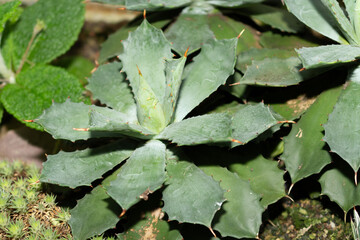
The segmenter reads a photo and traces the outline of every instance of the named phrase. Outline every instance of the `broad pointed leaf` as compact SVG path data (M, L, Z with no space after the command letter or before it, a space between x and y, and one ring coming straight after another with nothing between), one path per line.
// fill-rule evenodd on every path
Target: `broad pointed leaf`
M336 102L341 91L341 88L334 88L336 89L331 89L321 94L316 101L307 111L296 124L293 125L291 131L288 136L284 137L284 152L280 158L285 162L286 168L290 175L293 184L313 174L320 172L322 168L331 162L331 155L325 147L326 143L321 139L324 137L322 124L325 123Z
M244 144L250 141L258 136L265 131L269 129L282 121L283 119L281 116L274 112L267 106L261 103L254 105L249 105L243 108L236 113L233 117L232 126L233 132L232 136L236 141L233 146L240 144Z
M241 78L240 83L243 84L263 85L268 86L286 86L293 85L297 84L306 79L306 75L305 72L300 72L301 66L301 62L299 58L295 57L285 59L273 58L268 58L259 61L255 60L252 63L247 69L244 76Z
M194 7L190 6L184 10L174 23L165 31L165 35L169 41L173 43L172 47L177 53L182 54L189 48L189 54L199 49L203 44L207 42L214 37L214 33L210 29L207 23L208 15L206 14L210 13L206 11L200 14L192 13Z
M187 57L185 56L179 59L175 59L168 61L166 61L166 67L165 71L166 75L166 89L165 100L163 104L164 108L164 112L166 120L166 124L173 121L172 120L173 116L178 98L180 88L182 81L182 75L185 64Z
M87 239L96 235L98 235L111 228L114 228L119 220L119 217L121 213L121 208L114 200L109 197L104 188L108 186L110 182L115 178L119 170L117 170L103 181L101 185L97 186L90 194L85 195L85 197L78 201L77 205L71 210L70 209L71 219L68 221L71 228L73 236L77 239Z
M210 227L213 218L215 214L220 208L225 199L224 198L224 191L220 186L220 184L211 177L207 175L201 170L193 164L185 161L176 162L168 159L166 169L169 177L165 184L167 185L163 193L163 197L164 205L163 209L168 215L170 220L176 220L180 222L198 223Z
M127 115L124 114L111 109L105 108L99 109L92 109L90 112L89 129L87 130L93 133L102 132L117 133L142 139L150 139L155 134L140 125L136 122L129 122L129 119L127 119Z
M303 64L303 67L307 69L310 68L315 68L332 64L344 63L349 62L355 61L360 55L360 47L348 45L325 45L327 46L322 46L310 48L306 48L296 49Z
M109 36L106 41L102 43L100 53L99 59L98 60L100 64L101 64L107 61L107 59L114 57L122 53L123 53L123 45L120 41L127 39L129 35L129 32L136 30L137 26L125 26L127 27L122 27L117 31ZM159 20L161 21L152 22L152 25L158 28L162 28L163 27L171 21L169 20ZM150 19L149 20L151 23Z
M343 2L344 2L347 14L352 24L353 24L353 26L356 21L356 16L355 16L357 11L356 8L357 1L351 0L343 0Z
M130 82L134 94L137 101L141 96L139 92L141 88L140 83L139 70L140 70L145 82L151 88L159 102L163 102L165 93L165 83L166 81L164 72L165 68L165 59L170 59L172 58L170 41L169 43L162 32L162 31L149 24L146 19L145 19L137 29L129 34L129 38L125 41L123 41L124 49L124 54L118 55L123 65L123 71L125 71Z
M114 109L127 115L129 120L136 120L136 105L134 101L133 96L129 87L125 80L124 74L121 74L120 71L122 67L122 64L118 62L113 62L99 67L88 80L89 84L85 87L93 93L93 98L98 99L104 104Z
M267 58L274 59L272 58L279 59L286 59L291 57L295 57L297 56L295 52L293 51L284 50L280 49L266 49L268 48L256 49L252 48L247 51L241 52L238 57L237 59L236 68L241 71L245 72L247 68L251 65L254 60L259 61L269 59Z
M123 135L119 133L107 132L89 132L88 129L90 127L89 122L89 115L91 110L95 109L99 111L104 111L105 108L99 107L92 105L86 105L82 103L74 103L69 100L64 103L54 103L50 108L46 109L42 115L35 120L36 123L40 125L49 133L56 139L65 139L73 141L78 140L85 140L93 137L119 137Z
M343 37L340 30L334 17L331 13L327 8L321 1L317 0L301 0L303 1L295 0L285 0L286 5L290 12L294 14L297 18L308 26L322 34L340 43L345 43L347 42Z
M105 173L113 168L129 157L135 148L135 144L128 141L119 141L98 148L81 150L73 152L64 152L62 151L55 155L49 155L47 160L43 165L42 175L41 175L40 181L74 188L80 186L90 186L93 181L100 178Z
M34 119L41 115L45 109L51 106L52 101L59 102L63 102L68 98L75 102L78 102L84 99L82 93L83 93L83 89L77 78L71 75L61 68L45 65L38 65L30 69L22 71L16 78L16 84L9 84L4 87L1 93L1 100L6 110L19 120L21 121ZM33 123L23 122L29 126L41 130L40 126Z
M212 176L215 180L220 181L220 185L222 188L227 190L225 193L226 202L222 205L222 210L217 213L213 222L214 229L220 232L222 237L230 236L238 238L255 238L259 232L260 226L262 222L262 213L264 209L260 204L260 196L252 190L249 183L245 180L240 179L238 175L229 171L225 168L214 166L204 166L200 168L207 174Z
M147 200L149 194L161 187L165 180L165 146L161 141L153 140L148 142L143 146L136 149L126 163L121 168L121 170L114 181L113 180L107 190L108 194L124 209L128 209L133 205L142 199Z
M180 122L172 124L165 128L163 132L159 134L158 138L163 139L167 139L179 145L191 145L208 143L225 142L230 142L232 133L231 128L231 116L225 113L219 113L215 114L210 114L186 119Z
M322 2L329 10L333 15L338 23L343 34L351 44L358 44L360 43L358 38L356 35L355 30L349 19L345 14L343 9L340 6L338 1L336 0L321 0Z
M236 21L231 18L226 16L219 13L211 14L207 16L210 29L218 40L225 39L229 39L239 35L245 29L241 36L238 40L237 49L237 54L249 49L254 48L259 48L260 46L257 38L255 34L255 29L252 28L238 21Z
M1 4L0 7L0 33L2 33L4 29L5 25L5 23L16 13L17 7L22 3L18 0L17 0Z
M135 240L142 239L163 240L167 239L176 240L182 240L183 238L180 233L176 230L170 230L169 224L165 221L160 218L161 214L161 209L159 208L150 213L146 213L146 219L139 221L128 230L126 232L119 234L119 240Z
M345 212L349 211L352 207L360 205L360 187L355 185L353 176L354 175L350 168L343 164L339 162L333 169L327 171L323 174L319 180L322 190L322 194L327 195L331 200L336 202L343 210Z
M45 24L45 28L36 35L26 59L27 62L38 63L47 63L66 52L76 40L84 21L85 7L82 0L69 0L57 1L39 0L37 3L25 9L15 27L8 37L5 40L3 48L7 62L14 66L17 70L32 37L34 29L39 19Z
M360 103L358 97L360 93L360 69L359 67L350 73L350 80L351 80L346 88L340 96L335 106L333 111L329 116L328 122L324 125L325 133L324 139L330 147L331 151L336 153L349 163L355 172L357 172L360 166L360 124L358 120L360 117L360 111L359 107Z
M274 203L286 195L284 189L284 185L285 183L283 179L284 171L280 170L276 161L267 160L260 154L254 153L250 154L246 154L239 155L240 161L234 163L229 166L230 170L237 173L240 179L244 180L249 182L252 190L256 193L260 195L261 199L260 203L262 207L266 208L270 204ZM255 150L254 152L259 152Z
M236 54L237 38L233 39L223 40L212 40L208 43L203 45L201 52L194 60L188 73L181 87L178 103L175 112L175 121L180 121L193 109L198 105L221 85L225 83L228 77L234 72L235 58ZM208 69L205 72L204 69Z

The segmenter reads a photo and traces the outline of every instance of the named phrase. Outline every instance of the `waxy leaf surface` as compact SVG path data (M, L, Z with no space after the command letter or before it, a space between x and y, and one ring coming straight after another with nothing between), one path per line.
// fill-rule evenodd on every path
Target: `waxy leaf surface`
M345 89L340 96L332 112L329 116L328 122L324 125L325 133L324 139L330 147L331 151L336 153L346 161L348 162L355 172L357 172L360 166L360 121L359 123L360 115L360 101L359 97L360 91L360 69L359 67L350 74L350 81Z
M94 236L102 233L110 228L114 228L119 220L120 215L122 210L119 206L106 192L104 188L108 186L110 182L115 178L119 170L117 170L108 177L98 186L93 189L90 194L84 195L86 196L79 200L76 206L71 210L70 209L71 219L68 221L71 228L73 236L77 239L87 239Z
M172 47L177 53L182 54L189 48L189 53L193 52L197 50L205 43L214 37L214 33L210 29L207 23L208 15L204 14L194 14L183 12L171 26L165 30L165 35L169 41L173 43ZM196 31L196 34L193 32Z
M69 100L63 103L55 103L49 108L44 111L44 113L35 120L36 123L41 125L44 129L46 131L52 135L56 139L65 139L73 141L78 140L85 140L90 138L105 137L118 137L122 136L122 134L111 132L92 132L88 131L89 126L89 118L91 110L95 109L101 112L104 111L104 108L92 105L86 105L83 103L74 103Z
M311 28L328 37L340 43L345 43L347 42L343 37L340 29L339 28L334 16L331 13L326 6L323 5L322 1L316 0L301 0L303 1L295 0L284 0L289 11L294 14L297 18Z
M124 74L120 73L121 67L122 69L122 64L118 62L115 62L100 66L92 75L88 80L89 84L85 87L93 93L93 98L98 99L104 104L114 109L127 115L129 120L137 121L136 112L136 107L131 90L128 84L125 80Z
M22 71L16 78L16 84L9 84L4 87L1 93L1 100L6 110L20 121L27 120L33 120L43 113L46 108L50 107L53 101L58 103L63 102L68 98L75 102L78 102L85 99L82 95L83 89L77 78L60 68L46 65L38 65L32 68ZM25 122L26 125L39 130L43 129L39 125L32 123Z
M339 163L332 169L327 171L323 174L319 180L322 190L322 194L327 195L331 200L336 202L343 210L345 212L349 211L352 207L360 205L360 187L355 185L354 180L354 173L343 163Z
M328 65L355 61L360 55L360 47L348 45L327 45L323 46L308 48L304 47L306 48L296 49L303 64L303 67L307 69L310 68L315 68Z
M284 137L284 152L280 158L285 162L286 168L290 175L293 184L313 174L320 172L322 168L331 162L331 156L329 152L325 147L326 143L322 140L324 136L322 124L326 123L327 119L335 104L341 91L341 88L337 88L328 90L320 95L316 101L305 113L297 123L293 125L291 131L288 136Z
M231 141L231 116L225 113L220 113L216 114L212 114L204 115L186 119L180 122L169 125L157 138L163 139L167 139L179 145L191 145L209 143L223 142L227 142Z
M147 199L149 194L161 187L165 180L165 146L161 141L153 140L148 142L143 146L136 149L126 163L122 166L120 171L115 180L111 182L110 186L106 188L108 193L123 209L128 209L133 205L142 199Z
M193 164L185 161L176 162L173 160L168 160L166 168L168 174L168 178L166 182L166 187L163 193L163 197L164 205L163 209L168 215L170 220L176 220L180 222L198 223L210 227L213 218L215 214L220 208L225 199L224 198L224 191L220 186L220 184L211 177L207 175L201 170Z
M204 44L199 55L194 58L194 62L190 66L189 72L187 74L187 78L184 80L180 90L178 102L175 112L175 120L176 122L180 121L193 109L198 105L212 93L221 85L225 83L228 77L233 74L236 57L237 38L233 39L223 40L212 40L206 44Z
M215 220L213 224L214 229L220 232L222 237L229 236L239 238L255 238L259 231L262 220L262 216L263 208L260 203L260 196L255 192L252 189L247 181L242 179L235 173L231 172L225 168L214 166L204 166L200 168L207 174L213 177L216 181L220 181L220 186L226 190L225 195L226 200L223 205L221 210L215 216Z
M278 162L265 159L262 155L258 154L246 154L241 155L243 156L239 156L241 163L239 163L240 161L229 166L230 170L237 173L241 180L248 181L250 185L252 190L260 196L261 200L260 202L262 207L266 208L269 205L276 202L281 198L285 196L284 187L285 183L283 179L284 172L278 168L277 163Z
M73 152L65 152L61 151L55 155L49 155L46 162L43 165L42 175L40 181L74 188L80 186L90 186L93 181L100 178L105 173L113 168L129 157L134 150L136 145L131 142L120 141L113 143L98 148L81 150Z

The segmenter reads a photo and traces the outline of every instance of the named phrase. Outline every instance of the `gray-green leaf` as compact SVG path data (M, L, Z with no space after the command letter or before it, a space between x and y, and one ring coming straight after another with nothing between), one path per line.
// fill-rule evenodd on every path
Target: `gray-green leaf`
M166 187L163 193L163 197L164 205L163 209L168 215L170 220L176 220L180 222L198 223L210 227L213 218L215 214L220 208L225 199L224 198L224 191L220 186L220 184L211 177L207 175L201 170L193 164L185 161L176 162L168 159L166 169L169 177L166 182Z
M111 182L110 186L107 189L108 194L124 209L128 209L133 205L142 199L147 200L149 194L161 187L165 180L165 146L161 141L153 140L148 142L143 146L136 149L126 163L122 166L120 171L115 180Z
M100 178L105 173L113 168L129 157L134 150L136 145L134 143L127 141L119 141L98 148L81 150L73 152L64 152L62 151L55 155L49 155L47 161L43 164L43 168L40 180L43 182L55 184L72 188L80 186L90 186L93 181Z

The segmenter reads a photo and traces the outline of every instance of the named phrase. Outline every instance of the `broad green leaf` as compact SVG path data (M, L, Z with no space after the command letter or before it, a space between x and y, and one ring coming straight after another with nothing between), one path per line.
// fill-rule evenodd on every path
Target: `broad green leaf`
M257 193L253 191L249 184L246 180L242 180L238 175L229 171L225 168L214 166L204 166L200 168L207 174L212 176L216 181L220 181L220 186L226 190L225 195L226 201L223 205L221 210L216 215L213 224L214 229L220 232L222 237L229 236L239 238L255 238L259 232L260 226L262 222L262 213L264 209L260 204L260 197Z
M9 37L5 39L3 49L8 63L18 69L21 61L30 42L33 35L34 40L27 55L26 60L32 63L47 63L66 52L76 40L83 24L85 8L82 0L67 0L57 1L39 0L39 1L25 9L18 22L12 31ZM34 36L33 31L39 20L46 26Z
M223 113L216 113L212 114L204 115L186 119L180 122L174 123L165 128L163 132L158 135L158 138L163 139L167 139L179 145L192 145L208 143L225 142L231 142L231 118L229 114Z
M166 175L165 172L165 146L161 141L153 140L148 142L143 146L135 150L127 161L122 167L117 177L110 185L107 189L108 194L124 209L126 210L142 199L147 200L149 194L161 187L165 180Z
M360 117L360 111L359 107L360 103L358 97L360 93L360 67L350 73L350 81L345 89L340 96L332 112L329 116L328 122L324 125L325 133L324 139L330 147L331 151L336 153L346 161L348 162L355 172L357 172L360 166L360 124L358 120Z
M254 48L240 53L237 59L236 68L241 71L245 72L247 68L251 65L254 60L261 61L259 60L271 59L275 58L276 59L286 59L291 57L295 57L297 56L295 52L293 51L284 50L280 49L268 49L264 48L260 49L254 49Z
M213 14L208 15L208 23L211 30L215 36L217 40L235 38L233 37L237 36L245 29L241 36L238 40L237 49L237 54L242 52L251 48L258 48L260 47L257 39L255 35L255 29L252 28L240 22L234 20L224 15L219 13Z
M350 17L353 23L353 27L354 25L356 35L359 36L360 30L360 1L357 0L356 3L355 7L350 10L348 10L348 14ZM344 0L344 1L346 5L347 9L352 7L353 6L348 7L349 4L346 2L349 2L349 0ZM352 12L353 10L353 14Z
M175 112L175 120L176 122L180 121L193 109L198 105L220 86L225 83L227 79L234 71L235 60L236 54L237 38L232 39L222 40L212 40L205 44L203 46L199 55L194 58L194 63L192 63L186 79L184 80L180 90L178 102Z
M322 195L327 195L330 199L338 204L343 210L345 212L349 211L352 207L360 205L360 187L355 185L353 177L353 173L350 168L342 163L336 164L336 167L332 169L327 171L323 174L319 180L322 190Z
M240 161L232 164L229 167L230 170L237 173L242 180L249 181L252 190L256 193L260 195L261 199L261 206L265 208L269 205L276 202L281 198L285 196L284 187L285 183L283 179L284 171L280 170L276 161L267 160L260 154L253 153L249 154L245 154L239 155Z
M310 41L304 39L299 36L295 35L285 35L274 33L270 31L268 31L264 33L263 32L260 38L260 44L265 48L273 49L274 48L282 49L287 50L294 52L294 48L309 47L313 47L318 46L317 44Z
M280 158L285 162L286 168L290 175L293 184L313 174L320 172L322 168L331 162L331 155L325 147L326 143L321 139L324 137L322 124L326 123L327 119L335 104L341 91L341 88L333 88L321 94L316 101L305 113L297 123L293 125L291 131L288 136L284 137L284 152Z
M101 64L107 61L107 59L114 57L123 53L123 45L120 41L127 39L129 35L129 32L131 32L135 30L138 26L127 26L121 28L117 31L109 36L106 41L102 43L100 53L99 59L98 60L100 64ZM171 21L169 20L159 20L161 21L152 22L152 25L158 28L162 28L163 27Z
M182 161L177 162L168 159L166 169L169 177L166 182L166 187L163 192L163 197L164 205L163 209L168 215L170 220L176 220L180 222L197 223L210 227L213 218L215 214L221 207L224 201L224 191L220 186L220 184L211 177L207 175L201 170L193 164L188 162Z
M357 13L356 6L357 2L359 2L360 1L352 0L343 0L346 10L348 16L352 24L355 26L356 18L356 11Z
M81 56L68 56L66 57L62 57L58 60L53 63L55 66L59 66L64 68L70 73L77 77L80 81L83 86L87 84L88 83L87 78L91 76L91 71L94 69L95 65L93 62L86 58Z
M142 139L151 139L154 133L148 130L140 125L136 122L130 122L127 115L123 113L107 108L102 108L98 109L96 108L90 110L89 127L88 131L92 133L102 132L117 133L122 134L126 136L129 136Z
M93 93L93 98L98 99L104 104L114 109L127 115L129 120L133 121L137 120L136 113L136 105L134 101L133 96L127 82L125 82L124 74L120 73L121 68L122 64L118 62L115 62L103 65L102 65L94 72L92 76L88 79L89 84L85 87Z
M135 240L142 239L163 240L167 240L165 239L174 240L182 240L183 238L180 233L176 230L170 230L169 224L165 221L160 219L161 213L161 209L155 209L151 214L147 213L145 219L138 222L134 225L130 227L132 228L119 235L118 234L119 240Z
M125 5L127 9L132 10L139 10L141 11L145 9L150 10L154 10L170 8L177 8L188 4L191 3L191 0L125 0Z
M321 0L322 2L329 10L333 15L338 23L343 34L349 42L351 44L360 44L359 38L356 35L355 30L349 19L345 14L343 9L340 6L338 1L336 0Z
M233 116L232 127L233 131L232 136L235 140L234 146L241 144L245 144L258 136L262 133L279 123L284 119L281 116L274 112L267 106L261 103L254 105L249 105L245 107L240 110Z
M134 143L127 141L118 141L98 148L81 150L73 152L65 152L61 151L55 155L49 155L46 162L43 164L43 168L40 180L43 182L55 184L62 186L66 186L73 188L80 186L90 186L93 181L100 178L105 173L113 168L129 157L134 150L136 145Z
M260 21L265 24L269 25L274 28L287 32L296 33L300 31L304 26L296 17L284 9L263 4L253 4L242 9L244 14L248 15L253 19Z
M129 38L123 42L124 46L124 53L119 56L123 65L123 69L126 73L134 93L137 104L137 112L139 122L150 130L158 132L165 126L165 122L162 104L165 98L165 90L166 82L164 70L165 70L165 59L172 59L171 47L161 30L158 29L149 24L146 19L134 32L129 33Z
M141 125L153 132L158 133L164 129L167 125L165 112L164 111L163 104L156 95L155 93L144 77L139 68L139 86L135 95L137 107L137 118Z
M189 48L189 54L199 49L203 44L207 42L214 37L214 33L211 31L207 22L209 12L205 12L201 14L192 13L196 7L191 6L184 9L180 15L174 23L170 27L165 30L165 35L168 40L173 43L172 47L177 53L182 54Z
M285 59L275 58L267 58L263 60L254 60L250 66L247 69L243 77L241 78L240 83L243 84L263 85L268 86L285 86L296 85L302 81L306 80L306 72L300 72L301 66L301 62L299 58L295 57Z
M3 105L0 103L0 123L1 123L4 111Z
M234 7L239 6L250 3L256 3L266 1L264 0L205 0L209 3L217 6L224 7Z
M115 178L119 170L117 170L104 180L101 185L97 186L90 194L85 195L85 197L78 201L77 205L71 210L70 209L71 219L68 221L71 228L73 236L77 239L87 239L96 235L98 235L111 228L114 228L119 220L120 215L122 210L116 202L108 196L104 187L107 187L111 181Z
M327 8L321 1L317 0L304 0L300 1L296 0L284 0L289 11L295 15L298 19L311 28L324 35L331 39L340 43L347 43L346 39L342 36L341 31L338 26L335 18Z
M303 64L303 67L307 69L312 68L316 68L328 65L335 64L350 62L355 61L360 55L360 47L348 45L327 45L323 46L308 48L304 47L296 50Z
M61 68L45 65L38 65L34 67L23 71L18 76L17 74L16 84L9 84L4 87L1 93L1 100L6 110L19 120L23 122L26 120L33 120L43 113L44 109L50 107L52 102L63 102L68 98L75 102L78 102L85 99L82 95L83 89L78 79ZM24 122L28 126L39 130L43 129L39 125L32 123Z
M176 105L180 88L182 81L182 76L183 70L188 56L184 56L184 57L177 59L166 61L166 67L165 71L166 77L166 87L165 91L166 91L163 105L164 107L164 112L166 120L166 124L170 124L168 123L173 121L172 120Z
M100 112L104 111L105 108L99 107L92 105L86 105L82 103L74 103L69 100L63 103L55 103L49 108L45 110L43 114L33 121L41 126L56 139L65 139L73 141L80 140L85 140L90 138L111 137L120 137L124 135L116 132L100 132L96 131L92 132L88 131L89 126L89 117L91 110L95 109Z
M4 29L5 25L5 24L8 20L10 18L16 13L17 7L22 3L18 0L17 0L1 4L0 7L0 36Z

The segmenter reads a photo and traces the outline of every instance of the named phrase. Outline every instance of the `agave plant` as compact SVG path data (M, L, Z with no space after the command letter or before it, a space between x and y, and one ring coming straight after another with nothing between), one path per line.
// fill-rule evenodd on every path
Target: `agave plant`
M181 56L173 55L172 46L161 31L144 19L141 25L123 42L124 52L119 56L120 62L116 61L98 67L90 79L87 87L106 107L76 103L69 100L64 103L55 103L34 121L40 125L56 139L85 140L92 138L111 139L110 143L99 147L71 152L60 152L55 155L49 155L42 172L41 181L68 187L91 186L93 182L106 174L105 179L88 194L71 210L70 224L75 238L84 239L102 233L106 230L115 226L121 216L140 201L149 199L154 191L161 191L164 204L162 211L166 213L169 220L206 225L211 231L216 230L223 236L246 237L256 237L261 223L261 215L266 206L284 196L283 189L282 171L276 168L276 162L269 162L266 168L271 172L274 166L280 175L280 194L271 192L271 197L260 203L260 195L251 188L249 182L240 178L237 174L217 165L199 168L191 161L172 149L176 146L207 144L233 147L245 144L271 128L279 126L287 121L262 103L249 105L239 104L231 111L218 112L185 118L203 101L223 84L234 71L237 42L240 36L221 40L213 39L202 45L200 53L190 60L187 55L187 51ZM150 217L150 223L156 225L157 233L175 239L182 236L176 231L169 231L167 223ZM265 161L258 157L254 164ZM131 230L123 234L133 234ZM213 221L215 213L217 220ZM226 211L219 211L222 207Z
M302 70L328 71L336 67L342 66L348 68L348 75L344 87L330 90L321 97L311 112L306 113L285 140L285 150L282 157L294 183L308 176L318 172L335 159L335 154L328 153L326 143L332 152L336 153L342 160L335 160L336 164L333 164L333 168L324 172L319 181L322 187L322 193L327 195L334 201L338 203L345 213L354 206L359 205L359 190L357 186L357 175L360 165L359 150L360 138L358 134L360 127L358 119L360 114L359 108L360 102L359 94L360 88L360 68L357 60L360 55L360 0L343 0L344 8L335 0L306 0L302 1L290 0L285 0L288 9L301 21L318 32L340 44L335 44L316 47L305 47L296 50L301 60L303 66Z

